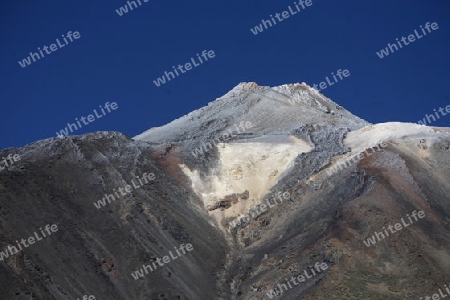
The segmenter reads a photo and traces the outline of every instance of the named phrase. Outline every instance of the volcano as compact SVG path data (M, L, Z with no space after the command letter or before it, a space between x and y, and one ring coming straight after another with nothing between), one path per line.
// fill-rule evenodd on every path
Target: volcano
M164 126L152 128L132 138L117 132L102 132L41 140L22 147L0 150L0 157L20 155L21 160L0 170L0 293L3 299L77 299L89 294L98 299L136 300L171 299L209 300L214 299L408 299L443 293L450 280L450 129L398 122L371 124L353 114L304 83L267 87L252 82L239 84L226 94L205 106ZM41 241L12 253L19 241L48 224L57 224L58 231ZM420 216L394 233L389 227L408 219Z

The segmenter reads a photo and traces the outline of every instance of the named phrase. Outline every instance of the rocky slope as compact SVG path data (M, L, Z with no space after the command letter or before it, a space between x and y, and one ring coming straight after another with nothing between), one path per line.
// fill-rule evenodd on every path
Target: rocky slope
M449 184L450 130L403 123L370 124L352 114L305 84L262 87L254 83L241 83L225 95L204 107L164 126L151 129L131 139L119 133L105 132L39 141L18 149L4 149L0 156L18 153L22 160L0 172L0 252L31 236L47 224L58 224L58 232L0 261L0 293L3 299L75 299L92 294L98 299L314 299L406 299L430 296L450 283L450 188ZM118 189L143 179L144 174L154 173L156 179L141 184L120 195ZM131 275L145 264L158 267L138 279ZM181 255L162 266L157 261L176 249ZM388 231L387 226L408 221L412 221L396 232ZM385 237L366 245L375 232L384 232ZM99 204L106 194L118 196L111 203ZM194 249L183 254L179 246L191 244ZM415 220L412 214L422 211L424 216Z

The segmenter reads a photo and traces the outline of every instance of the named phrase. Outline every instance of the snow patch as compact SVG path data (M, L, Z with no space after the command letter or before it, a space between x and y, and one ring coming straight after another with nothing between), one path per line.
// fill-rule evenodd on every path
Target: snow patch
M411 123L390 122L386 123L382 123L374 125L370 125L355 131L349 132L344 140L344 145L351 148L353 153L358 153L375 146L384 141L402 139L405 137L420 137L429 135L434 133L433 128Z
M223 211L213 213L226 217L237 216L254 205L255 201L265 196L268 192L282 177L293 165L295 158L301 153L307 152L311 151L311 146L305 141L293 136L273 136L271 137L261 138L257 141L251 141L240 143L226 143L218 144L219 159L217 168L210 170L210 174L205 178L201 178L198 170L190 170L185 164L181 165L182 171L190 178L193 190L203 201L205 207L209 207L226 196L233 194L238 194L249 191L249 199L240 201L232 207Z

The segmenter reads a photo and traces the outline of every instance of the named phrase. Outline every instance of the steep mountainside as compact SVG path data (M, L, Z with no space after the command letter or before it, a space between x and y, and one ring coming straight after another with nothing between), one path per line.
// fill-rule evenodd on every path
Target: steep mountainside
M254 83L241 83L224 96L193 112L164 126L151 129L131 139L119 133L106 132L38 141L19 149L4 149L0 155L19 154L22 160L0 171L0 299L81 299L83 295L93 295L98 299L323 299L417 299L445 291L450 282L450 129L400 123L368 124L305 84L262 87ZM41 234L47 224L57 224L58 230L45 238L18 249L21 240Z

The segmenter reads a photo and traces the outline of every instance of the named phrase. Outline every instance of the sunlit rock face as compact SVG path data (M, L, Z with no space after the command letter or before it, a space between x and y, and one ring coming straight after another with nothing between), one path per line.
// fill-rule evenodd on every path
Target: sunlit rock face
M161 127L151 129L135 137L135 139L154 143L173 143L179 148L172 153L183 157L180 168L189 179L192 188L221 229L225 228L224 220L232 219L244 213L251 207L261 202L277 184L296 164L296 160L306 165L298 176L314 176L314 169L328 163L328 159L336 153L342 153L344 147L338 140L348 130L360 128L369 124L344 109L304 83L285 85L271 88L259 86L255 83L241 83L222 97L202 108ZM223 137L231 131L237 131L235 136L225 142ZM250 123L251 127L239 131L242 123ZM244 199L237 196L244 193Z
M119 133L105 132L35 142L20 149L7 149L0 152L0 157L18 153L22 160L0 171L0 252L47 224L58 224L58 232L0 262L0 293L4 299L75 299L92 294L98 299L206 299L377 299L418 299L433 294L450 282L450 129L400 123L368 124L305 84L292 84L266 88L253 83L241 83L226 94L205 106L164 126L153 128L131 139ZM98 209L93 203L142 177L144 173L154 173L156 178ZM161 266L156 261L161 258L190 244L194 249ZM132 274L147 264L158 267L136 280ZM393 233L388 227L400 223L403 228ZM415 220L420 211L424 217Z
M288 170L293 167L295 159L299 154L309 152L312 148L307 142L293 136L274 136L251 139L253 140L218 145L218 159L217 166L211 169L208 176L201 178L198 172L189 170L185 165L180 166L192 183L192 189L203 201L205 207L209 208L218 219L219 223L223 218L236 217L246 211L252 206L259 202ZM231 203L232 209L218 210L213 208L221 208L217 203L234 194L245 194L244 198L240 197Z

